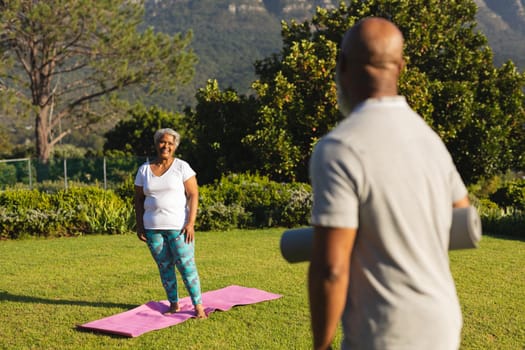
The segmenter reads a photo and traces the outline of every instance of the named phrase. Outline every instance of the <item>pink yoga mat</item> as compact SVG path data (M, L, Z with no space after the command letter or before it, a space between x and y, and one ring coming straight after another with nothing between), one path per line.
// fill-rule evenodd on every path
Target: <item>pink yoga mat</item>
M195 317L192 304L189 296L179 300L181 311L177 313L169 315L161 314L169 309L169 303L167 300L158 302L151 301L128 311L77 326L77 328L97 331L131 337L137 337L147 332L164 328L178 324ZM234 306L251 304L280 298L282 295L275 294L254 288L250 288L232 285L218 290L206 292L202 294L202 298L205 311L208 315L215 310L226 311L230 309Z

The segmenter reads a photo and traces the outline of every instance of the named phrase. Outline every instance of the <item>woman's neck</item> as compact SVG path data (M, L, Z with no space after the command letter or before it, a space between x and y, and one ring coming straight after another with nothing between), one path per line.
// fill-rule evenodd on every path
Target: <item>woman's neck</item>
M157 165L162 166L170 166L172 163L174 159L174 157L170 157L168 158L157 158L154 163Z

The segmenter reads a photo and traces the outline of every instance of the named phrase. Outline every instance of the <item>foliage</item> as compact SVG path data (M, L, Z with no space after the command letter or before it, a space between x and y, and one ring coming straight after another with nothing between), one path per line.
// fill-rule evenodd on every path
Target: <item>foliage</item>
M14 165L7 163L0 163L0 188L4 187L7 185L13 185L15 184L17 180L16 173L16 168Z
M0 188L6 187L33 188L48 192L55 192L68 186L75 187L91 185L96 187L115 188L130 177L135 175L138 167L146 161L146 157L129 156L119 151L108 151L106 156L88 156L81 158L53 158L45 164L33 159L22 159L5 163L0 163L0 170L5 169L0 174ZM31 175L31 183L28 176Z
M70 144L59 144L54 147L51 157L52 158L83 158L86 154L86 150L80 147L75 146Z
M504 185L500 187L492 194L491 193L490 199L494 202L500 207L504 209L514 209L518 210L525 211L525 179L521 179L514 181L505 183Z
M73 181L66 191L62 183L45 182L37 189L31 190L11 188L0 193L0 238L19 238L25 236L57 236L96 233L118 234L133 231L135 226L135 217L133 208L134 186L134 177L128 174L127 178L117 185L114 190L105 190L97 186L90 186ZM223 230L238 228L271 227L291 227L307 225L312 201L310 185L301 183L277 183L264 176L245 174L230 174L212 184L200 186L200 201L196 229L203 231L218 229Z
M221 201L216 199L216 189L209 186L202 186L199 191L200 201L198 213L198 219L196 223L196 227L198 231L220 230L222 231L229 230L241 227L247 227L251 219L251 214L246 212L243 206L236 203L228 205Z
M469 191L472 203L477 209L481 219L484 234L525 237L525 179L518 174L514 173L509 173L501 176L496 176L486 180L481 180L477 183L469 186Z
M275 57L256 63L256 71L261 78L253 84L261 102L256 132L247 136L246 140L259 155L264 173L279 181L294 180L304 182L308 181L307 165L313 146L317 140L335 126L340 117L336 107L336 93L333 72L336 64L337 48L335 43L322 36L317 41L313 42L304 39L293 42L286 46L289 26L283 23L284 46L280 62Z
M521 165L525 140L522 127L525 120L524 106L525 96L522 89L525 83L525 76L517 72L512 62L496 70L492 63L492 53L483 35L475 31L476 4L469 0L456 1L444 7L439 7L439 1L364 1L352 0L347 7L343 2L335 12L319 9L311 21L300 25L292 23L288 30L283 30L285 37L284 42L297 42L306 38L314 42L329 38L338 44L345 29L361 18L368 16L388 17L401 28L406 40L407 68L411 75L424 78L418 82L413 78L402 78L400 88L410 102L424 98L414 106L445 141L466 181L471 183L483 176L490 176ZM417 86L407 86L406 83L415 83ZM317 28L312 33L311 27Z
M170 36L162 33L155 33L152 27L137 31L142 22L144 11L143 1L85 0L63 0L41 1L17 0L0 2L0 34L2 41L0 48L0 72L2 80L2 94L9 94L23 103L32 105L36 123L36 151L40 160L47 161L55 144L74 130L115 116L124 107L117 94L134 89L143 89L142 93L174 92L178 86L188 81L192 76L195 57L188 47L192 34Z
M300 23L293 21L282 25L283 48L280 53L255 63L258 79L252 85L257 94L257 108L255 128L244 132L242 142L254 155L250 169L255 169L277 181L308 181L308 157L315 141L333 127L341 117L337 109L334 73L338 45L345 31L361 18L369 16L388 17L398 25L406 38L406 55L407 67L400 80L400 91L444 141L449 149L465 181L469 183L507 171L523 169L525 156L525 93L525 74L521 74L511 62L496 69L492 62L492 54L485 37L476 30L475 21L476 5L470 0L456 1L443 8L438 1L379 0L369 1L351 0L348 5L343 2L334 10L318 8L311 20ZM213 164L213 159L220 159L233 150L223 146L202 164ZM252 116L231 112L226 118L230 124ZM194 124L210 119L200 115L198 106Z
M158 107L153 106L148 109L141 104L132 107L128 112L128 117L119 121L116 126L105 134L106 141L104 145L105 152L112 151L121 151L125 153L123 154L154 157L157 154L154 143L153 136L156 131L162 128L171 128L177 131L181 136L185 134L182 125L182 117L180 114L169 112Z
M311 206L311 190L309 184L299 183L280 183L271 180L265 176L248 174L232 174L226 175L212 184L201 187L200 193L201 203L197 221L198 229L222 229L256 227L291 227L307 225Z
M0 193L0 237L14 239L29 236L36 236L53 237L92 233L98 233L119 234L128 232L133 228L134 218L131 206L111 191L106 191L93 187L77 187L66 190L62 190L52 193L43 192L36 190L6 190Z
M63 183L49 182L38 184L38 189L31 190L16 188L10 188L0 193L0 238L18 238L26 236L59 236L92 233L122 233L134 230L135 218L133 209L134 177L129 172L127 177L117 184L113 190L104 190L97 186L91 186L78 182L71 182L68 189L64 191ZM296 227L308 225L312 201L310 184L297 182L285 183L272 181L269 177L251 173L237 174L231 173L212 183L200 186L200 198L196 228L200 231L271 227ZM481 215L484 234L523 237L525 221L524 211L523 180L498 177L498 178L471 186L471 201Z
M523 238L525 230L525 211L508 211L497 208L483 210L485 211L480 215L483 233L487 235L505 236L512 237Z
M189 142L184 144L182 150L184 159L188 160L197 173L200 181L204 184L213 182L213 180L220 178L222 174L230 172L243 172L254 168L258 154L254 152L242 142L243 137L252 130L255 126L257 104L253 97L240 96L232 89L220 91L218 82L214 80L209 80L204 88L200 89L196 95L198 103L195 110L189 108L185 109L185 124Z

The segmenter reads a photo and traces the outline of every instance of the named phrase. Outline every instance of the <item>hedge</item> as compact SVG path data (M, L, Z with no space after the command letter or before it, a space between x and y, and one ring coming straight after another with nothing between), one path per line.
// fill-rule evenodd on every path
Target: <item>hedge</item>
M72 187L66 190L52 190L53 186L46 186L47 190L8 189L0 192L0 239L14 239L29 236L52 237L97 233L104 234L120 234L133 232L135 228L135 216L133 206L134 183L130 177L114 190L106 190L93 186ZM200 187L200 201L196 230L226 230L234 228L287 227L306 225L311 207L311 193L309 185L297 183L275 183L264 177L248 175L229 175L213 184Z
M135 228L135 216L133 206L134 185L131 177L112 190L104 190L95 186L85 186L73 187L66 190L46 185L46 189L32 190L12 188L0 192L0 239L13 239L29 236L52 237L88 234L92 233L107 234L120 234L133 232ZM200 200L196 230L201 231L213 230L218 231L239 228L296 227L308 225L312 201L311 188L309 184L301 183L282 183L271 181L268 177L250 174L228 174L211 184L200 186ZM522 209L525 203L524 181L520 179L511 181L491 181L490 186L485 184L470 188L472 204L477 207L481 217L484 234L525 237L525 213Z

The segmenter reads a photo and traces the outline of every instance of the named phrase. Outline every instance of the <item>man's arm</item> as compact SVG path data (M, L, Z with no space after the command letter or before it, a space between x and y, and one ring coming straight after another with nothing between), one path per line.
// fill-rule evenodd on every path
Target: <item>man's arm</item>
M455 202L453 202L453 208L462 208L470 206L470 202L468 196L468 195L463 198Z
M314 227L313 253L308 273L308 285L314 349L329 349L346 303L347 293L349 283L350 259L356 236L356 229L342 228Z

